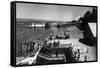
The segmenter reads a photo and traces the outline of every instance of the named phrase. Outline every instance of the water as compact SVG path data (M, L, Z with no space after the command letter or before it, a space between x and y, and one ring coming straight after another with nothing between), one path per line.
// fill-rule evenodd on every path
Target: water
M22 29L17 27L17 30L21 30L22 31L17 31L16 40L19 42L27 40L28 41L32 40L33 41L44 41L45 39L45 38L49 37L50 34L57 35L63 35L64 33L64 31L70 30L70 34L71 38L81 38L82 36L82 31L81 31L77 28L74 26L66 26L68 27L63 27L59 28L55 27L47 28L26 28L26 26L24 30L24 26L23 28L22 26L23 30Z
M16 37L16 54L17 56L22 55L23 55L25 51L26 54L27 49L27 45L22 45L23 43L27 43L31 42L31 41L39 44L40 42L40 44L43 43L46 38L50 36L49 35L53 34L54 35L62 35L63 37L64 31L70 30L70 32L69 33L71 38L74 39L78 39L84 37L82 35L82 31L81 31L77 28L75 27L77 26L68 26L59 28L55 27L47 28L31 28L19 26L20 27L17 26L16 30L17 28L16 32L17 30ZM21 52L22 50L23 54ZM30 46L29 47L30 49Z

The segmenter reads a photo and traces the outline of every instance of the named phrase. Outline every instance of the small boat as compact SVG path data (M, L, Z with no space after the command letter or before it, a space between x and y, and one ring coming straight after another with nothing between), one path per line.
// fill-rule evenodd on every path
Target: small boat
M45 24L32 24L27 27L33 28L31 27L45 27Z

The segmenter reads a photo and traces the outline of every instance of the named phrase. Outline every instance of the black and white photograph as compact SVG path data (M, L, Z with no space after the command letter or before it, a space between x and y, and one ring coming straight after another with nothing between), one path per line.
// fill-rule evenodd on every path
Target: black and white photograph
M16 8L15 31L15 36L16 40L15 45L15 50L16 66L39 65L62 64L75 63L93 62L96 62L97 60L97 6L78 5L67 5L41 3L38 3L16 2Z

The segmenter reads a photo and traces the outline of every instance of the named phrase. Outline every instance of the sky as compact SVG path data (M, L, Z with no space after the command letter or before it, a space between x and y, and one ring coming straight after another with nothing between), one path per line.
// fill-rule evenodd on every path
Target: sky
M36 4L22 3L17 3L16 6L16 18L31 19L40 19L44 20L59 21L69 21L76 20L80 17L84 17L82 16L88 11L92 12L92 7L87 7L73 6L63 6L59 5L61 6L57 5L50 5L40 4Z
M94 36L95 38L96 36L96 23L88 23L92 32Z

